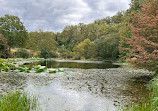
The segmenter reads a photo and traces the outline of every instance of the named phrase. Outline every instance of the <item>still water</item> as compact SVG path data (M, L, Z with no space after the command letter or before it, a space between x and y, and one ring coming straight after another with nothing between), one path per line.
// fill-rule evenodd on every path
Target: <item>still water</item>
M87 69L102 69L113 68L117 68L120 66L118 65L111 64L113 63L110 61L103 61L105 62L101 61L89 61L73 60L45 60L47 61L43 61L32 63L32 65L38 65L47 66L49 68L72 68Z
M134 74L135 73L128 72L128 67L121 67L117 65L112 64L112 62L90 61L70 61L59 60L55 61L45 61L33 63L30 63L30 65L36 65L40 64L52 68L58 68L60 67L65 68L65 72L59 72L51 74L40 73L36 74L30 74L28 77L27 86L23 89L31 93L39 96L39 100L42 111L115 111L119 105L124 105L133 102L139 102L145 99L148 94L148 90L146 89L145 82L146 81L142 82L142 75L138 75ZM137 79L137 76L141 79Z

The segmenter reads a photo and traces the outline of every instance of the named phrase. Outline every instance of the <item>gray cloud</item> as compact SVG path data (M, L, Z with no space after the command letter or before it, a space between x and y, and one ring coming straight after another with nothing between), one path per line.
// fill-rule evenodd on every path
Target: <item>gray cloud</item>
M26 28L30 31L38 30L38 29L58 31L62 30L65 25L74 25L80 23L80 22L87 23L93 22L96 19L114 15L117 11L126 9L130 6L128 6L130 0L118 0L116 3L116 0L0 0L0 16L4 16L4 14L16 15L17 16L23 21Z

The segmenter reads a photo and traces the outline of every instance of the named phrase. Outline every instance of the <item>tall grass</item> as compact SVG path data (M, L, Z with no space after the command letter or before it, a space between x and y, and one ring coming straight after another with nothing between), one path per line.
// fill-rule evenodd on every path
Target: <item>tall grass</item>
M150 82L148 86L148 88L150 92L149 98L147 98L147 100L140 104L133 104L126 107L122 107L117 110L120 111L158 111L158 77L157 77L152 80Z
M157 77L153 79L148 86L150 92L152 92L154 96L158 97L158 77Z
M136 104L130 105L126 107L120 108L118 111L158 111L158 110L155 109L157 108L153 106L152 102L150 102L150 100L147 102L145 102L141 104Z
M22 93L18 91L14 91L16 92L10 92L6 95L0 95L0 111L36 111L38 107L37 100L38 100L34 95L33 97L29 95L27 94L29 93Z

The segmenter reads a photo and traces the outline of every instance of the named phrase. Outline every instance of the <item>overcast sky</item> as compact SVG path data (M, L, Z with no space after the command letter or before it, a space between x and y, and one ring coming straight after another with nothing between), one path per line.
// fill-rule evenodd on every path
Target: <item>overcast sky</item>
M128 9L129 7L130 0L0 0L0 16L4 16L6 14L15 15L19 17L24 23L25 26L28 31L34 31L40 29L51 31L60 31L67 25L74 25L82 22L83 23L90 23L97 19L99 19L103 18L107 16L111 16L115 14L119 11Z

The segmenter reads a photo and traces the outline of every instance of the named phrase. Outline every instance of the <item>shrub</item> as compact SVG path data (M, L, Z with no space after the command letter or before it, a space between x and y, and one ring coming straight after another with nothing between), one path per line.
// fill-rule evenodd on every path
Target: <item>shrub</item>
M55 52L52 52L52 58L57 58L58 56L59 55Z
M14 57L21 58L28 58L29 56L29 54L26 49L21 48L17 50L14 55L16 56Z
M65 59L67 59L68 55L69 54L65 52L61 54L61 57Z
M75 52L70 52L72 53L68 53L67 58L73 58L75 54L73 53Z
M51 58L58 57L58 54L54 52L53 52L50 50L46 49L42 49L41 52L41 57L47 59L47 58Z
M81 59L80 55L76 54L73 59L76 60L80 60Z

